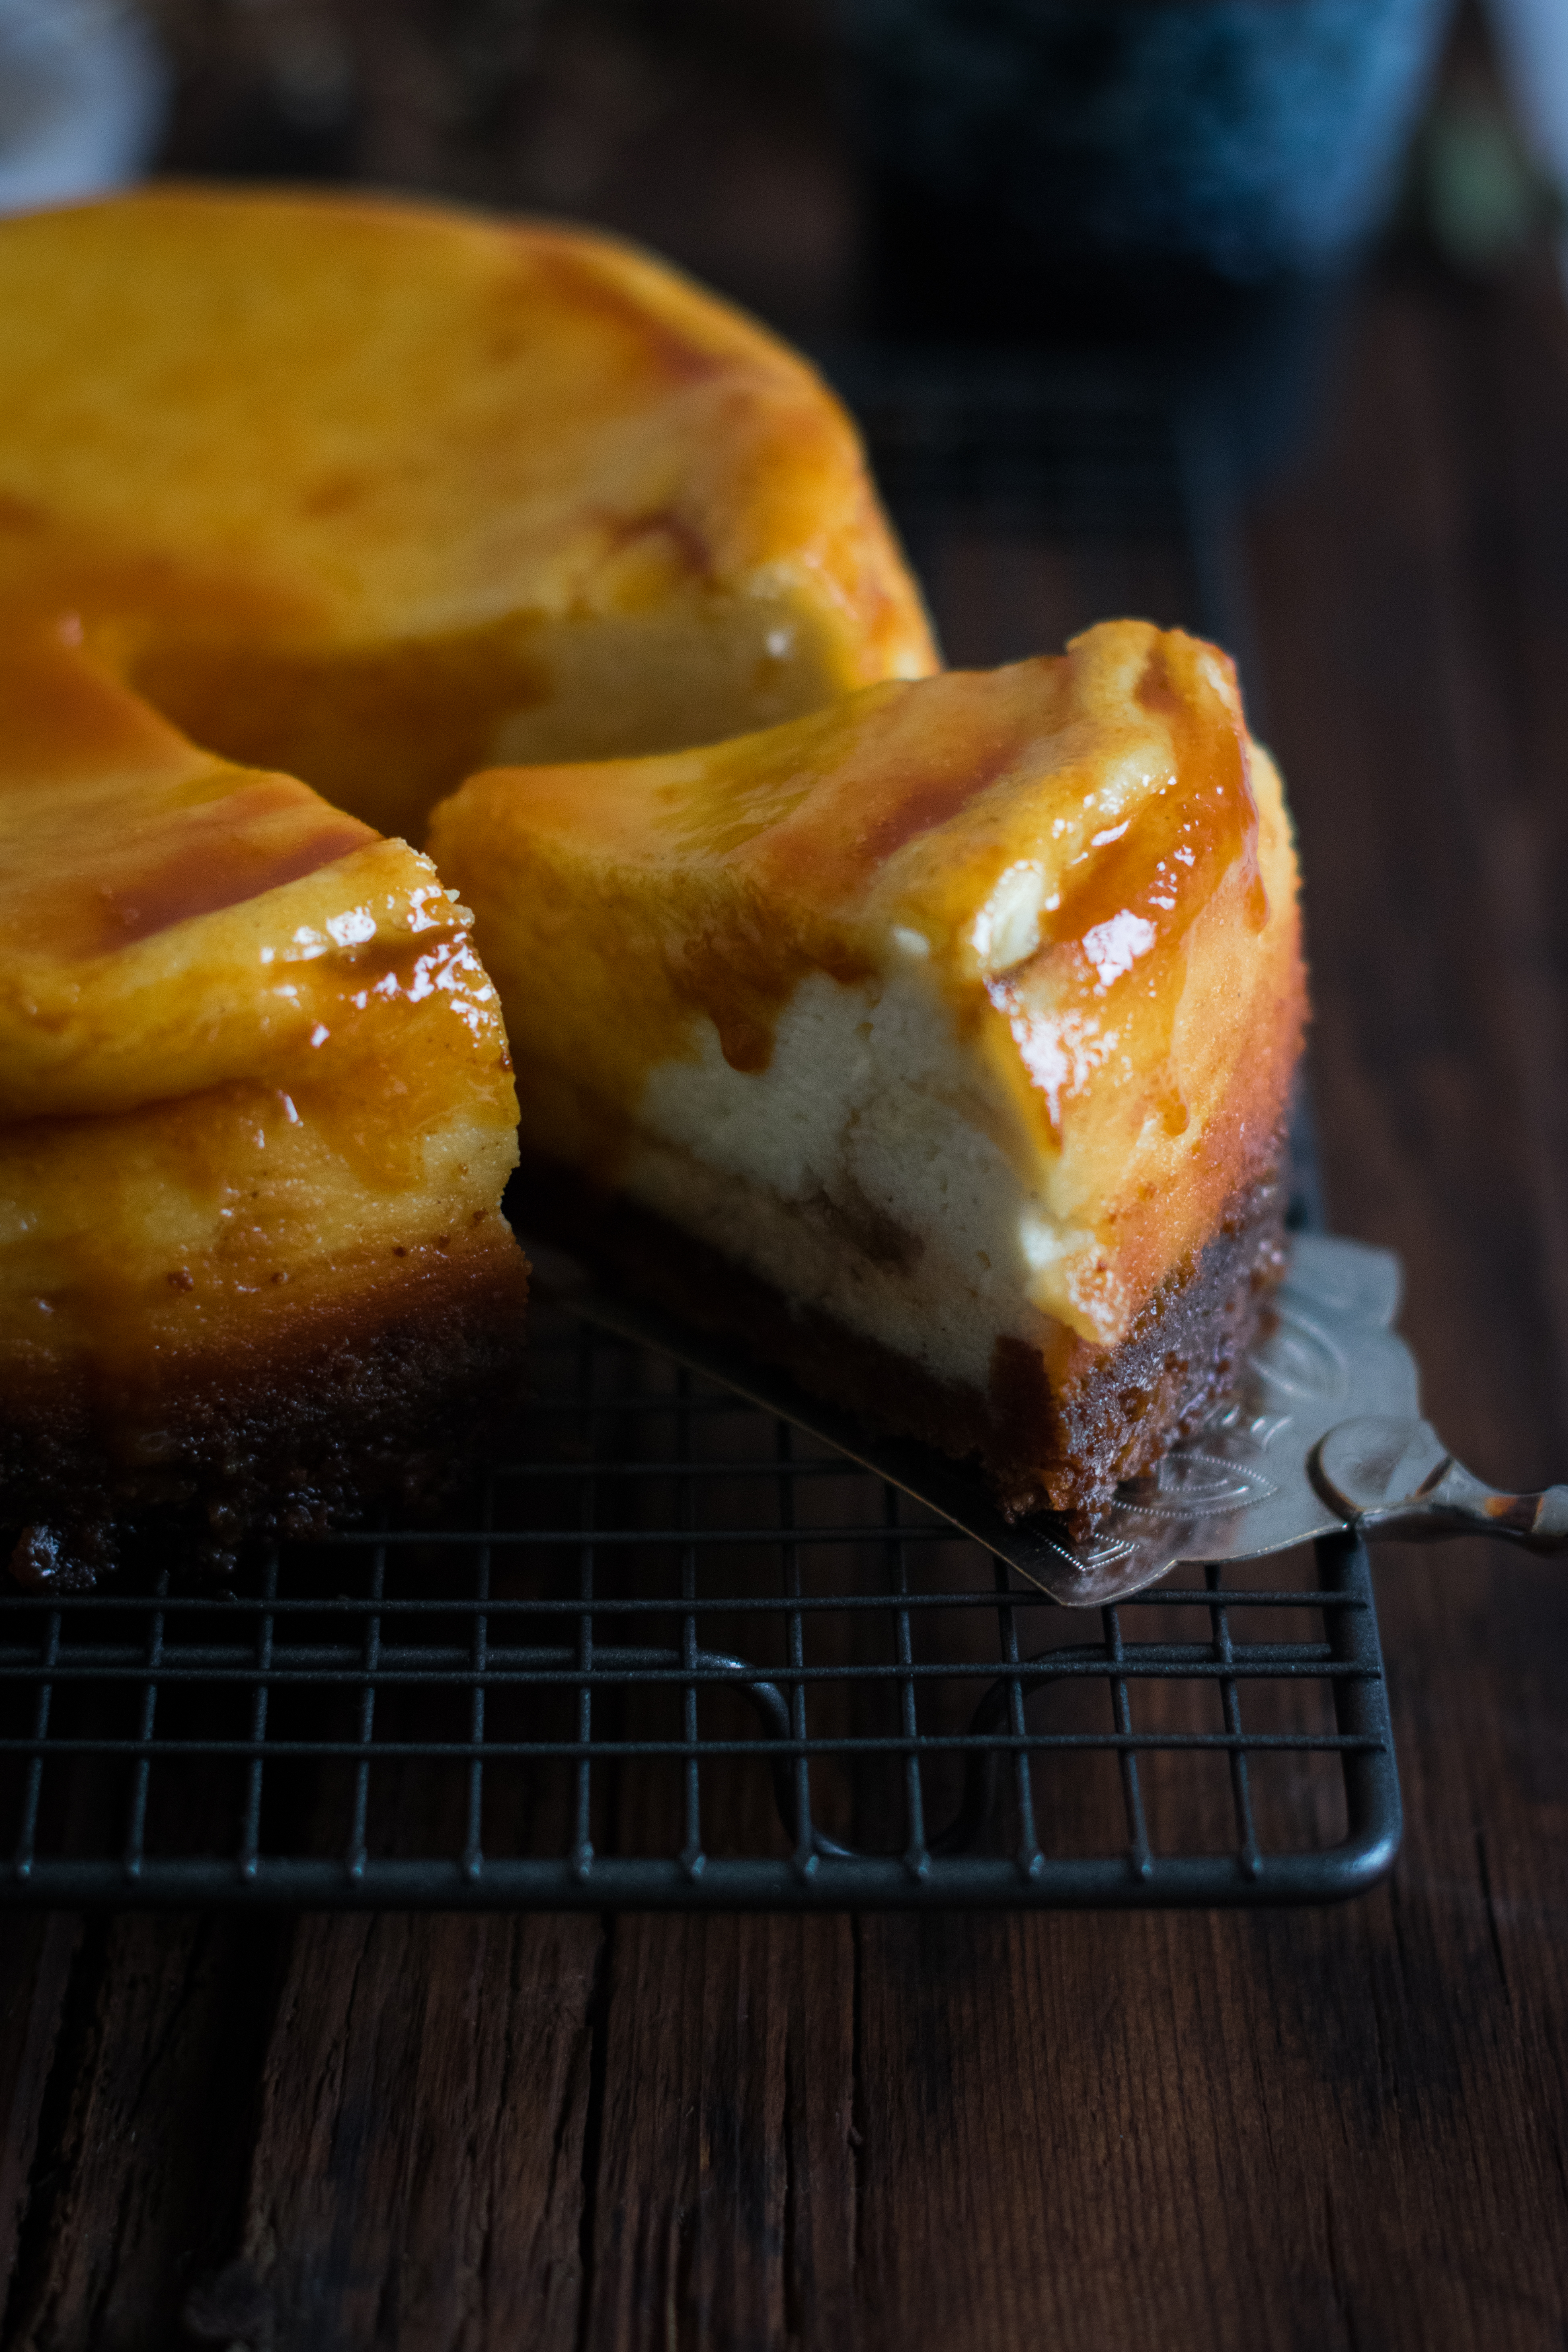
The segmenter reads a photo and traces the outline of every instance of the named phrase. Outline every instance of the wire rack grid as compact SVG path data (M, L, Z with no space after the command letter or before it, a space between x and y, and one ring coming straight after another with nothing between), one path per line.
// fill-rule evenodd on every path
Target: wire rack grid
M1117 1609L1066 1613L879 1482L673 1362L543 1308L533 1345L536 1397L513 1456L477 1476L457 1525L362 1529L270 1554L231 1592L185 1589L153 1562L134 1591L0 1601L0 1767L11 1824L0 1890L13 1903L608 1907L1163 1905L1312 1902L1354 1892L1387 1867L1398 1838L1398 1799L1365 1554L1352 1539L1161 1588Z

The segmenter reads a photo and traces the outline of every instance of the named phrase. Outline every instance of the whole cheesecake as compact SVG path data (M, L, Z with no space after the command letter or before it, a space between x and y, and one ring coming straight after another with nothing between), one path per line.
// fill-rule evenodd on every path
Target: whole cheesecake
M481 773L437 811L430 844L438 866L472 905L519 1069L526 1190L537 1214L686 1309L731 1326L820 1391L986 1465L1010 1510L1051 1507L1088 1528L1112 1492L1209 1408L1254 1332L1282 1264L1282 1138L1305 1013L1294 855L1277 772L1248 735L1230 661L1201 640L1128 621L1093 628L1062 656L869 688L815 716L712 748L654 758Z
M936 662L921 603L878 506L853 426L811 369L773 338L664 266L605 237L402 204L168 189L0 224L0 606L79 615L87 645L186 734L235 760L294 774L382 830L419 841L432 801L482 764L670 750L791 718L877 678L924 675Z
M319 1527L335 1512L433 1480L515 1394L527 1266L499 1211L516 1150L517 1104L497 1001L447 879L416 851L431 803L484 761L657 751L804 713L867 681L931 670L931 637L844 414L803 362L671 271L605 238L396 205L167 189L0 225L0 1539L24 1576L79 1578L117 1555L128 1531L180 1529L221 1553L248 1528Z

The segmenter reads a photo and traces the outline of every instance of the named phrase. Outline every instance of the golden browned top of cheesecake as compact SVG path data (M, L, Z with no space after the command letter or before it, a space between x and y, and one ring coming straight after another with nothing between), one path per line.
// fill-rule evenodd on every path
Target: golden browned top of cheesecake
M488 819L500 848L527 840L613 891L624 876L637 897L574 938L584 987L605 966L618 1003L603 1003L604 1025L648 1059L677 1052L694 1013L707 1016L736 1068L766 1067L773 1020L806 971L860 979L893 955L929 960L966 1025L1003 998L1053 1007L1058 1027L1103 1005L1161 994L1194 916L1222 887L1235 896L1240 926L1256 934L1268 923L1249 742L1229 658L1184 633L1105 624L1068 650L993 672L950 672L915 687L882 686L790 726L689 752L638 761L496 771L474 778L438 813L431 838L437 857L465 821L464 865L477 827ZM1039 1054L1040 1118L1055 1120L1063 1094Z
M1224 1202L1270 1170L1303 1016L1294 858L1276 773L1248 737L1231 663L1212 646L1126 621L1093 628L1059 656L868 689L826 712L707 751L585 766L501 770L476 777L437 813L430 845L442 871L473 900L530 1099L542 1104L540 1137L589 1098L605 1114L601 1152L621 1151L658 1070L701 1055L713 1034L730 1067L765 1081L780 1025L813 974L862 992L873 1010L899 991L956 1045L955 1112L1002 1140L1024 1189L1074 1243L1042 1280L1041 1301L1094 1339L1116 1339L1150 1289L1205 1238Z
M455 1062L482 1073L478 1088L507 1121L513 1114L499 1005L468 939L471 919L443 887L428 859L332 808L298 780L237 768L194 747L82 651L75 630L37 626L0 646L0 1121L123 1111L242 1080L327 1097L345 1064L353 1064L353 1117L420 1125L409 1082L461 1084ZM445 1054L399 1069L399 1013L429 997L451 1010Z
M231 756L298 772L383 829L417 833L431 798L488 757L659 749L794 715L870 680L925 673L935 660L921 604L879 510L852 425L812 371L773 338L661 264L600 236L392 203L165 188L0 225L0 614L80 617L88 641L187 732Z

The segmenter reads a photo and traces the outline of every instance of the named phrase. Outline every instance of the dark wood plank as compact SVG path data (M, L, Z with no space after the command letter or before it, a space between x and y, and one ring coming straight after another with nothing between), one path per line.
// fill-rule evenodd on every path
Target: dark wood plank
M853 2105L853 1955L847 1919L627 1918L616 1925L587 2343L592 2347L708 2346L853 2345L857 2152Z
M367 1915L311 1917L300 1924L267 2063L240 2254L191 2294L185 2324L202 2340L309 2352L315 2347L572 2347L577 2338L584 2138L588 2117L595 1980L603 1934L595 1919Z
M127 1916L91 1929L81 1961L83 1988L48 2102L53 2126L39 2136L5 2335L16 2352L110 2352L174 2340L180 2302L192 2269L214 2259L231 2232L250 2137L256 2067L271 1996L274 1938L265 1926L233 1916Z
M1255 542L1272 705L1302 841L1317 1018L1314 1052L1331 1210L1337 1223L1402 1249L1411 1282L1406 1323L1422 1351L1433 1410L1491 1475L1526 1484L1546 1476L1568 1401L1568 1197L1561 1181L1568 967L1560 908L1567 875L1559 780L1523 740L1531 730L1568 725L1568 691L1541 677L1539 652L1568 622L1568 583L1542 549L1567 489L1568 381L1558 382L1554 431L1541 417L1525 479L1504 400L1511 375L1541 373L1517 348L1521 325L1508 305L1456 306L1397 290L1370 308L1361 331L1352 395L1309 485L1277 507ZM1493 348L1513 325L1511 370Z
M853 1937L847 1918L626 1916L613 1923L605 1988L602 2108L596 2120L591 2246L581 2342L588 2352L672 2346L774 2347L792 2341L852 2346L856 2208ZM646 1766L624 1769L614 1795L616 1841L637 1852L679 1852L688 1825L680 1771ZM756 1850L781 1834L768 1777L709 1770L700 1788L700 1836L709 1851ZM652 1732L657 1702L638 1696L628 1706L628 1733ZM715 1644L742 1646L746 1628L705 1628Z
M1531 2051L1503 2020L1473 1867L1438 1902L1401 1890L1329 1917L868 1923L865 1970L864 2307L873 2345L1301 2345L1405 2347L1560 2343L1563 2304L1562 2179L1536 2145L1542 2105ZM1451 1989L1465 1967L1475 1970L1464 2005Z
M0 2281L9 2284L16 2266L20 2229L27 2201L43 2106L66 2011L73 1966L80 1945L82 1922L71 1914L34 1914L9 1918L0 1937ZM0 2285L0 2313L5 2288Z

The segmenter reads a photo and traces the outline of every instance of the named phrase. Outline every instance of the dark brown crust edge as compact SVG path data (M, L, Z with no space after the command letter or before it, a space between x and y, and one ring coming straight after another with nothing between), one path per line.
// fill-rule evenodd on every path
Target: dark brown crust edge
M0 1549L16 1580L35 1588L79 1591L151 1542L180 1567L210 1577L228 1573L238 1544L249 1538L314 1537L383 1503L419 1516L429 1511L521 1409L528 1263L500 1218L489 1218L482 1235L447 1250L423 1249L307 1308L247 1329L240 1310L229 1349L195 1351L169 1370L148 1363L162 1390L158 1460L127 1460L123 1412L116 1396L94 1398L63 1378L26 1387L0 1376Z
M942 1381L901 1356L790 1301L773 1286L633 1202L591 1195L579 1174L552 1164L525 1160L508 1202L521 1229L571 1246L652 1300L785 1368L807 1388L883 1428L917 1437L956 1457L980 1460L1010 1518L1045 1508L1064 1515L1078 1536L1091 1533L1120 1482L1150 1468L1168 1445L1193 1431L1229 1389L1237 1365L1254 1339L1285 1265L1283 1184L1271 1173L1234 1195L1205 1248L1159 1288L1120 1346L1106 1351L1074 1338L1054 1381L1042 1357L1016 1338L997 1340L986 1391Z

